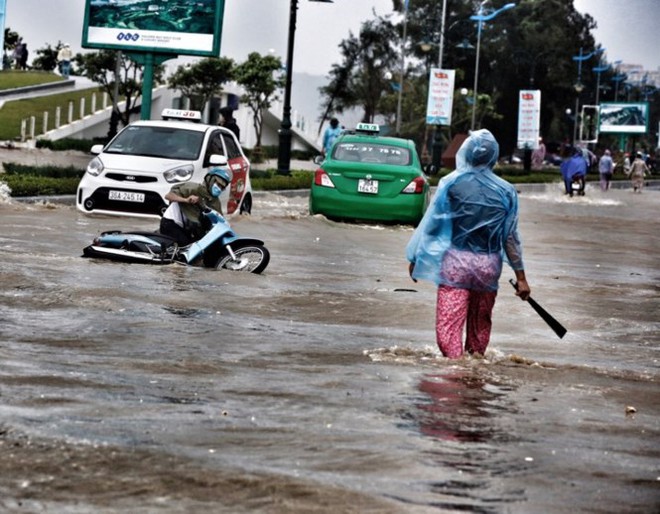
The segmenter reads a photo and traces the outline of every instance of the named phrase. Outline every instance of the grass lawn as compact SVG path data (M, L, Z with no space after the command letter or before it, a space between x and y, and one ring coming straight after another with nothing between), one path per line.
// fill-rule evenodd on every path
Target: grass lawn
M65 79L62 77L53 73L40 71L1 70L0 73L0 91L3 90L54 82L64 81Z
M91 115L92 93L97 92L96 108L100 109L103 95L100 87L50 95L19 100L6 101L0 110L0 140L14 140L21 137L21 121L32 116L36 117L35 134L43 134L43 120L45 111L49 112L47 130L55 129L55 118L56 108L60 106L60 125L67 124L69 104L73 101L73 120L81 119L80 106L80 99L85 97L85 111L83 115ZM31 130L28 123L27 131Z

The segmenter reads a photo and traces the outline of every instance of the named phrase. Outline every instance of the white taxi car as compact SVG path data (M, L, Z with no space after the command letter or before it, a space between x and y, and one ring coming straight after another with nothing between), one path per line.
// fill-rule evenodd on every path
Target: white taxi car
M160 217L168 205L164 197L173 185L188 181L201 182L209 167L227 164L232 174L231 186L221 194L224 214L251 213L252 193L249 173L250 165L233 133L226 128L200 123L202 113L187 110L165 109L162 113L163 120L145 120L132 123L119 132L106 146L96 144L90 151L96 155L90 162L77 188L76 203L77 209L86 214L99 214L144 217Z

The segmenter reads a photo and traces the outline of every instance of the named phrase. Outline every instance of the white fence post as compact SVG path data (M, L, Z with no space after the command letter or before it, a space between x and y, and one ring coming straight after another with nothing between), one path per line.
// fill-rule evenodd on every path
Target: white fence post
M30 119L30 139L34 139L35 138L36 118L35 116L31 116Z
M21 140L23 143L26 139L27 127L27 119L23 119L21 122Z
M82 119L85 117L85 98L81 98L80 101L80 114L79 118Z
M48 111L44 111L43 120L43 128L42 133L45 134L48 132L48 125L49 113Z
M55 112L55 128L59 128L60 127L61 117L61 107L59 106L57 106Z
M97 98L96 93L94 93L92 94L91 103L91 112L92 114L96 112L96 102Z
M68 116L67 121L68 119L68 124L71 124L73 119L73 108L74 106L73 101L70 101L68 105Z
M102 106L103 104L103 109L107 108L108 104L108 94L109 93L105 92L103 94Z

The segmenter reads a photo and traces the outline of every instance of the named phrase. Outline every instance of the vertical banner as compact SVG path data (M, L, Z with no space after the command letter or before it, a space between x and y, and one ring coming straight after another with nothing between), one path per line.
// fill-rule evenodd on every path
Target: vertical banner
M430 125L450 125L451 121L453 100L455 76L455 70L446 70L438 68L432 68L430 72L428 100L427 107L426 123Z
M517 147L520 149L535 149L539 146L540 130L541 90L521 90L519 94L518 131L517 140Z

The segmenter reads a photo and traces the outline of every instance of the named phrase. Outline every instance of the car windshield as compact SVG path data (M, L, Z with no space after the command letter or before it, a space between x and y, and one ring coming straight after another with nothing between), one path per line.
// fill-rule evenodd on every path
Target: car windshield
M205 132L166 127L142 126L129 126L116 137L104 152L109 153L153 157L183 160L195 160L199 157Z
M409 150L405 148L383 144L377 144L364 142L343 142L335 145L332 156L334 160L345 162L357 162L394 165L401 166L407 166L411 164L411 154Z

